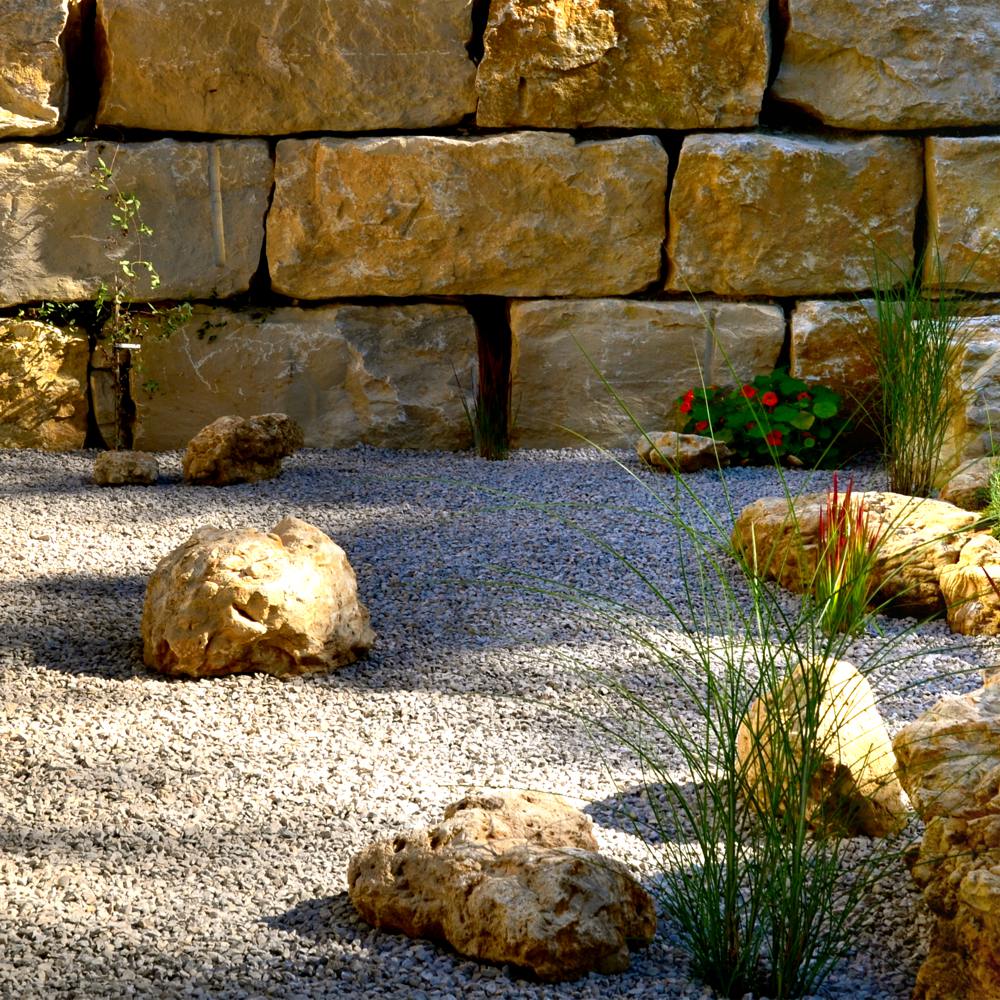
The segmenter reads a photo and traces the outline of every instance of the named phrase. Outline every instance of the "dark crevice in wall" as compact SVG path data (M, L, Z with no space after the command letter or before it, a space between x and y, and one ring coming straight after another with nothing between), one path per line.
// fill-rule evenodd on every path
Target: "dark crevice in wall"
M934 254L935 249L929 236L929 217L926 166L924 172L924 183L919 201L916 208L914 225L913 244L915 266L919 266L927 253ZM922 152L926 154L926 145Z
M97 52L97 38L96 0L82 0L79 4L70 6L67 25L61 40L65 55L68 80L68 96L65 115L64 132L68 135L84 135L93 129L100 93L100 76Z
M670 202L674 181L679 163L680 154L684 139L684 134L677 132L660 132L658 136L668 155L668 164L665 209L665 238L661 248L661 255L659 285L661 291L669 276L669 268L668 249L670 234Z
M247 295L247 304L252 306L269 303L271 299L271 281L267 256L267 222L272 206L277 182L273 181L268 193L265 211L261 222L263 230L261 249L257 269L251 278ZM276 141L269 142L269 148L272 164L276 162Z
M773 303L781 308L783 312L785 327L783 343L774 367L790 369L791 360L791 319L797 300L793 298L773 299Z
M88 334L89 348L89 356L87 368L86 398L87 404L87 426L84 444L84 448L99 449L108 447L98 426L94 402L93 388L94 354L96 346L96 338L91 330Z
M484 38L488 21L491 0L473 0L471 17L472 25L472 33L466 48L472 61L477 65L481 62L484 54Z
M484 457L503 458L510 444L511 422L511 387L512 337L507 299L495 296L473 296L465 299L465 305L473 318L477 332L478 374L474 420L479 451Z
M790 16L788 8L788 0L770 0L769 7L770 53L770 59L768 79L768 87L772 84L778 75L790 21Z

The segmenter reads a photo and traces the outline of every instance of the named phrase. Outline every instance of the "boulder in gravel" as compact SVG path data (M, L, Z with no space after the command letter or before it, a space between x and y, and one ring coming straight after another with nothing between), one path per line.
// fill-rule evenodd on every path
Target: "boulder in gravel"
M967 635L1000 635L1000 541L987 532L978 532L964 546L956 563L942 568L939 578L939 584L947 609L947 619L952 632Z
M343 550L320 530L292 516L281 521L267 534L251 529L202 528L159 562L148 584L141 625L144 663L153 669L172 676L211 677L253 671L285 676L336 669L355 661L372 647L375 638L366 608L358 600L355 574Z
M821 683L823 691L818 704L813 750L818 756L817 768L812 777L807 808L810 825L824 834L879 837L894 833L905 825L906 813L889 736L867 679L847 661L834 661L812 667L801 665L787 675L773 695L755 700L737 735L737 751L744 780L757 808L769 809L776 790L786 804L795 789L803 750L801 734Z
M95 459L93 471L93 479L96 484L102 486L143 485L151 485L156 483L159 472L159 464L155 457L147 453L132 451L106 451L98 454Z
M984 456L959 468L942 488L940 494L940 499L963 509L971 511L982 511L987 505L989 498L989 484L990 476L997 463L993 456Z
M221 486L243 482L254 482L275 477L280 474L282 459L292 454L305 443L302 428L285 414L272 413L245 418L234 416L220 417L197 433L188 444L183 461L183 476L188 483Z
M364 920L379 928L446 942L465 956L528 968L542 980L552 981L576 979L592 971L612 973L628 969L630 948L647 945L656 930L652 900L623 864L596 853L588 819L553 796L536 793L505 793L468 799L448 808L445 821L434 829L407 833L369 846L351 860L348 875L350 897Z
M913 1000L994 1000L1000 980L1000 747L1000 686L995 684L966 695L946 697L897 734L894 742L900 779L927 826L911 872L936 920L928 955L918 974Z
M636 443L636 451L641 461L654 468L674 470L684 473L725 466L730 463L732 453L726 444L706 436L668 431L660 433L654 432L639 439Z

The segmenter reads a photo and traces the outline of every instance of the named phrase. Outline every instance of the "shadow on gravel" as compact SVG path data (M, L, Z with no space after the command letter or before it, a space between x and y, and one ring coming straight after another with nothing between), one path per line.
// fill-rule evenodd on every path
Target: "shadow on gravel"
M302 900L284 913L263 917L261 922L273 930L287 931L315 942L356 938L363 934L373 932L371 928L360 919L346 891L332 896Z
M676 798L679 794L688 802L693 811L701 808L695 804L701 787L693 782L672 785L669 789L664 784L654 783L622 789L616 795L590 803L583 810L599 826L620 830L639 837L648 844L690 840L693 834L680 813Z

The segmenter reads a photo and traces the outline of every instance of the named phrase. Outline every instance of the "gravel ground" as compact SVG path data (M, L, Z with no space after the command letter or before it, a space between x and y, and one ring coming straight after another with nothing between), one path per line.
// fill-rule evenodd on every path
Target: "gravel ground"
M533 983L506 969L477 965L427 943L375 932L357 919L346 896L346 867L351 854L373 839L438 819L444 805L474 787L511 786L563 792L581 803L594 818L603 848L653 878L649 851L622 813L621 800L643 813L639 770L622 750L596 744L574 714L600 712L601 700L579 669L610 670L647 692L662 682L639 649L559 607L491 585L517 571L611 594L641 609L650 603L634 576L574 526L513 498L560 505L569 519L622 548L669 590L681 557L668 526L640 513L653 507L646 486L669 489L669 480L583 452L525 452L504 463L486 463L468 456L401 454L360 447L343 452L301 451L276 481L217 490L182 485L177 453L160 457L165 481L152 488L101 489L88 483L94 453L0 452L0 997L408 998L709 997L711 992L693 982L669 924L624 976L552 986ZM284 682L252 675L200 682L165 680L143 669L138 632L145 582L158 559L203 525L267 528L291 513L326 531L348 551L379 638L369 659L332 675ZM928 920L901 864L864 906L875 930L859 930L857 953L835 971L825 995L838 998L906 998L925 947ZM935 624L911 639L907 678L940 678L884 703L890 729L914 717L942 693L976 686L967 670L986 654ZM724 477L735 507L779 491L773 471L745 469ZM714 509L725 510L720 477L704 472L687 480ZM858 471L859 481L879 485L875 471ZM885 694L903 678L881 678Z

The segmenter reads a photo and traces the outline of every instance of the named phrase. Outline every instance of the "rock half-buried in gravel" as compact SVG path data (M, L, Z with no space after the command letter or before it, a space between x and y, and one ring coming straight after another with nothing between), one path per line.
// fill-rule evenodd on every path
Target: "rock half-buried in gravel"
M344 551L320 530L303 521L288 516L267 533L246 529L229 531L204 527L159 562L148 583L141 625L144 663L155 670L174 676L207 677L254 671L286 676L338 668L353 662L370 649L375 639L366 608L358 601L356 577Z

